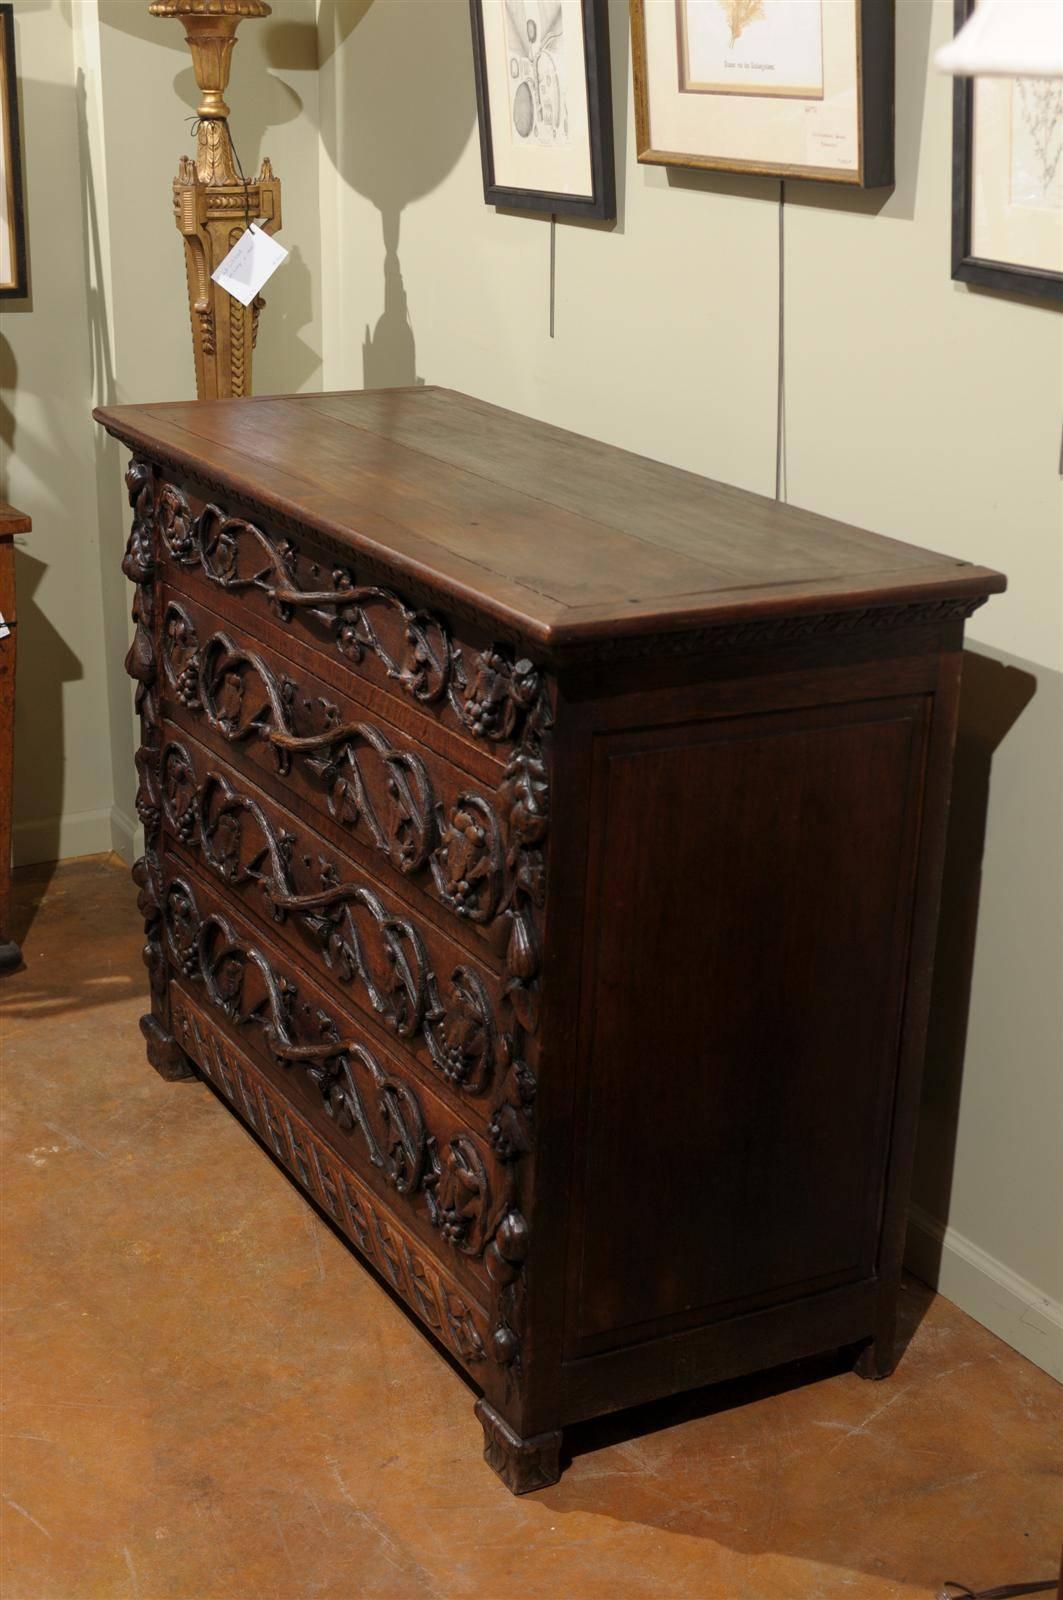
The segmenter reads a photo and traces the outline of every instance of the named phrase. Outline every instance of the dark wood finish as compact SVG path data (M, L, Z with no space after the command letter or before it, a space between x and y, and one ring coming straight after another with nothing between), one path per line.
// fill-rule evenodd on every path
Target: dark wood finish
M440 391L103 410L99 419L138 453L127 475L135 518L123 568L135 585L136 634L128 658L142 717L138 802L148 847L137 867L153 1006L143 1025L152 1062L167 1077L203 1073L481 1389L486 1459L516 1494L556 1480L562 1427L600 1413L836 1347L852 1348L864 1376L889 1372L924 1039L965 616L1005 582L999 574L816 518Z
M583 652L658 653L657 635L674 633L682 650L896 628L916 617L896 615L897 606L941 605L927 620L945 621L961 601L980 599L1003 581L986 570L647 460L444 390L420 388L328 395L106 408L96 413L126 444L167 468L195 475L205 500L223 492L227 511L245 512L283 537L308 538L347 561L355 554L384 586L399 584L410 609L437 606L458 628L470 620L497 640L518 642L558 665Z
M556 1482L560 1475L560 1452L562 1433L557 1430L530 1438L520 1438L487 1402L480 1398L473 1409L484 1430L484 1458L514 1495L518 1495L547 1487Z
M21 950L12 936L11 920L11 869L15 695L17 639L14 553L14 536L31 530L31 518L0 500L0 614L10 631L0 642L0 975L21 965Z
M499 1073L509 1008L501 973L475 956L295 816L171 724L164 724L160 771L164 830L177 858L224 885L228 897L251 915L269 918L274 944L287 944L316 979L335 992L343 1005L354 1004L373 1026L398 1039L430 1075L468 1096L470 1109L485 1117L484 1098Z
M576 1358L875 1276L927 726L926 699L893 698L702 722L693 726L599 736L594 742L581 1044L583 1106L577 1122L578 1188L567 1311L567 1355ZM640 1150L647 1184L674 1225L665 1233L642 1227L643 1190L613 1158L617 1149ZM704 1218L734 1213L743 1226L706 1238ZM646 815L668 819L665 828L646 830Z
M609 43L608 0L581 0L585 44L584 61L592 185L591 197L509 187L496 183L483 24L483 0L470 0L474 71L485 203L501 207L612 222L616 217L615 170Z
M853 172L808 165L724 159L655 148L651 136L644 0L629 0L637 157L640 163L823 181L851 187L876 188L894 184L895 63L895 0L853 0L856 20L857 91L859 106L859 164Z
M485 1249L497 1225L496 1210L506 1204L510 1173L491 1147L488 1131L473 1119L468 1105L422 1068L382 1041L360 1019L343 1012L306 972L227 905L224 895L183 866L164 846L160 894L163 948L172 970L196 981L201 1010L228 1033L322 1132L346 1166L430 1248L444 1239L454 1255L453 1269L486 1289Z
M952 178L952 279L1000 291L1056 302L1063 301L1063 273L973 256L971 249L973 167L973 112L975 79L957 75L953 85ZM971 15L976 0L954 0L954 26L957 33Z

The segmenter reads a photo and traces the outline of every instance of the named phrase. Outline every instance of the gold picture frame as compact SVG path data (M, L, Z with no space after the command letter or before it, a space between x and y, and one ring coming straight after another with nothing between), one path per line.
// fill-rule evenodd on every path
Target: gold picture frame
M630 0L637 156L642 163L784 177L800 177L866 188L889 186L893 181L894 61L894 0L779 0ZM710 65L699 73L692 59L692 39Z

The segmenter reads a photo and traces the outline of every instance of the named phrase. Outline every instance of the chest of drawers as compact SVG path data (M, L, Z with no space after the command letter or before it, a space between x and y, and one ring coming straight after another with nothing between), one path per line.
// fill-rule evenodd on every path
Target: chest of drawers
M129 658L142 725L137 802L147 846L136 866L152 1006L141 1022L151 1062L166 1077L204 1076L477 1386L488 1461L516 1493L554 1482L566 1423L836 1347L850 1347L864 1376L889 1373L923 1048L965 616L1005 583L1001 576L670 469L442 390L419 390L111 408L96 417L133 452L126 478L134 517L123 569L136 587Z

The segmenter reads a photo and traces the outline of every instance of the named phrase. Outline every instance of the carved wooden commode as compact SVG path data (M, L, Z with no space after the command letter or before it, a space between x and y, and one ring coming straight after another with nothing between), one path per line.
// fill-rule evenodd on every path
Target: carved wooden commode
M96 417L129 447L133 524L123 568L134 586L135 635L128 658L142 716L138 801L147 847L137 866L152 1006L142 1023L151 1061L165 1077L206 1077L480 1388L487 1459L516 1493L556 1480L562 1427L599 1413L836 1347L850 1347L865 1377L889 1373L920 1075L965 617L1004 582L1002 576L690 476L442 390L107 408Z

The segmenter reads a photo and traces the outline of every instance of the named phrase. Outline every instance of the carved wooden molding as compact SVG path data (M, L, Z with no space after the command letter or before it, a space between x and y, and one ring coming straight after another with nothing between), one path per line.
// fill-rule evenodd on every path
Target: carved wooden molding
M422 706L449 705L466 732L490 742L509 742L518 736L526 717L544 721L544 686L538 670L524 657L515 659L504 645L490 645L468 663L444 621L412 607L395 590L357 583L348 565L333 567L330 587L305 589L297 581L297 547L288 539L277 540L255 524L209 504L195 517L181 489L166 483L159 497L158 524L162 543L173 560L184 567L199 567L209 582L231 593L258 590L278 620L286 624L304 610L332 633L337 652L356 665L369 652L381 662L387 677Z
M945 625L966 620L988 600L987 594L967 597L914 601L898 605L875 605L748 621L723 621L693 629L651 633L614 639L599 637L553 645L546 641L535 646L539 652L560 664L575 666L586 660L604 661L681 656L780 645L803 640ZM242 490L239 499L252 513L296 538L304 536L342 560L350 561L350 548L324 528L281 512L253 494ZM198 465L174 452L153 445L153 458L163 467L178 473L194 473L198 484L218 495L231 494L232 486L219 479L202 477ZM418 587L431 594L450 616L483 626L483 614L423 575L418 578ZM493 635L507 644L511 655L526 647L526 637L499 618L492 622ZM373 566L401 586L408 579L404 571L374 554ZM134 451L138 448L136 439L111 425L107 430Z
M272 750L279 776L288 773L294 760L326 795L329 815L386 855L396 869L409 876L428 868L438 898L460 919L486 925L512 905L528 827L528 800L522 789L523 757L512 757L498 800L517 830L509 838L492 801L471 791L462 793L448 816L437 800L428 767L417 753L396 746L380 728L368 720L344 722L336 706L303 694L295 677L278 678L262 656L218 631L202 644L190 615L176 598L169 598L160 628L163 670L173 695L229 744L264 741ZM546 782L541 761L536 791L541 796ZM313 731L296 733L293 720L298 706L301 726Z
M324 1207L356 1247L390 1282L418 1317L436 1334L459 1361L468 1366L484 1361L488 1338L485 1315L479 1307L470 1305L461 1288L439 1267L418 1242L381 1209L378 1201L340 1162L310 1126L277 1096L272 1086L248 1058L238 1051L181 990L173 994L173 1021L179 1045L264 1140L307 1191Z
M331 813L349 826L368 798L358 759L366 750L388 770L391 813L367 825L375 841L405 873L430 863L432 879L457 915L484 922L503 914L510 922L506 990L515 1016L497 1067L498 1084L488 1126L493 1153L502 1165L504 1195L495 1201L487 1194L475 1145L459 1137L422 1160L416 1119L401 1096L387 1101L393 1143L374 1137L394 1187L421 1182L431 1220L453 1247L481 1255L498 1294L490 1350L513 1382L520 1379L529 1235L520 1200L526 1158L533 1148L535 1075L525 1058L525 1036L538 1027L540 944L537 922L543 899L549 796L544 740L552 719L549 696L537 669L499 645L482 652L472 673L466 672L443 621L424 619L410 657L393 653L378 618L419 617L398 596L367 589L350 609L344 588L329 592L330 614L339 618L338 648L384 650L404 689L417 699L436 694L446 641L447 704L459 706L463 725L476 737L513 744L495 804L466 792L450 818L440 816L425 764L412 752L396 750L371 723L341 725L336 707L321 706L322 725L308 734L295 734L287 711L299 690L292 678L278 683L262 658L219 633L202 646L188 612L173 598L161 619L155 616L155 538L182 564L202 563L203 515L192 519L183 493L171 484L156 485L153 467L133 460L126 477L135 518L122 568L137 586L134 609L138 627L129 656L142 723L138 807L151 823L147 851L134 871L148 935L145 956L151 976L155 1022L164 1042L170 1039L170 972L211 975L204 984L223 1005L238 973L221 959L214 939L227 940L225 955L239 961L229 927L214 918L206 946L190 937L197 916L186 885L164 895L156 844L162 813L157 659L176 698L230 743L259 738L269 743L282 774L296 758L326 787ZM333 1063L347 1057L328 1043L294 1050L283 1029L285 997L274 976L263 997L274 1043L326 1083L334 1111L356 1123L357 1101ZM208 508L208 562L226 583L235 572L224 542L235 532L218 508ZM188 839L190 798L178 771L170 801L179 834ZM441 1044L438 1032L434 1040L458 1077L467 1042ZM276 577L285 555L269 540L267 574ZM275 604L291 604L290 592L273 583ZM240 537L258 540L260 531L240 522ZM465 1001L475 1009L475 988L463 979Z
M798 643L811 639L852 636L867 632L897 631L964 621L985 603L989 595L917 601L896 605L877 605L746 621L724 621L695 629L616 639L596 638L571 644L563 652L566 664L578 665L581 660L600 662L701 654Z
M254 1031L267 1054L283 1068L301 1067L318 1090L326 1113L360 1148L388 1185L413 1204L422 1199L432 1224L451 1247L478 1259L506 1222L499 1250L512 1254L516 1242L521 1263L526 1253L526 1224L511 1213L512 1166L500 1164L501 1188L494 1190L489 1165L477 1138L469 1131L449 1136L436 1132L414 1085L385 1068L359 1036L346 1036L342 1022L312 1000L301 1000L297 983L275 967L271 957L239 934L224 915L213 912L201 917L192 886L180 877L170 880L161 896L164 946L171 965L187 982L202 983L207 1002L233 1029Z
M510 1055L511 1041L501 1031L485 986L473 967L457 964L444 982L432 968L424 940L411 919L394 913L366 884L344 880L340 866L312 840L321 887L318 893L296 893L292 862L308 845L298 835L278 830L264 809L211 766L200 776L186 744L170 738L161 753L161 805L172 831L226 886L260 891L265 910L276 922L297 919L320 950L325 963L340 982L361 985L374 1012L402 1039L423 1038L432 1064L450 1085L473 1097L492 1087L498 1069Z
M494 1408L482 1398L475 1404L475 1413L484 1430L484 1458L511 1492L518 1495L548 1487L557 1482L560 1475L560 1448L563 1434L559 1431L523 1438L516 1434Z

